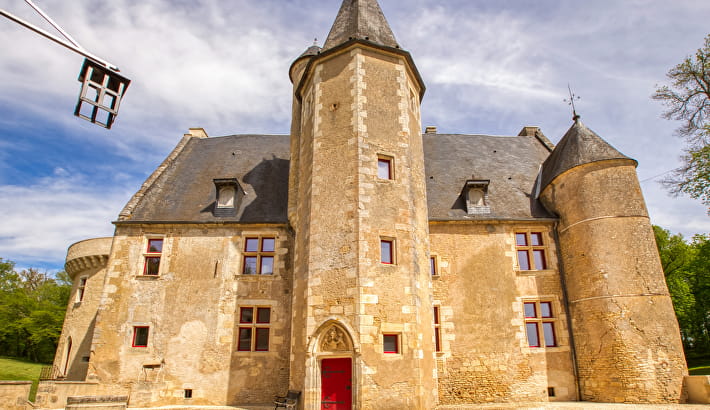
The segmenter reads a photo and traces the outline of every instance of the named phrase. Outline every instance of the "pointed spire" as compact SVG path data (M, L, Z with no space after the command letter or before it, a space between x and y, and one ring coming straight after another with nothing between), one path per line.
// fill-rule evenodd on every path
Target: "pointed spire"
M393 33L377 1L378 0L343 0L341 7L325 43L323 49L326 50L342 44L352 39L356 39L367 40L380 45L397 48L399 47Z
M622 159L637 162L617 150L593 131L585 126L576 115L574 123L560 141L542 166L540 184L540 191L548 185L558 176L567 171L578 166L594 162L616 159Z

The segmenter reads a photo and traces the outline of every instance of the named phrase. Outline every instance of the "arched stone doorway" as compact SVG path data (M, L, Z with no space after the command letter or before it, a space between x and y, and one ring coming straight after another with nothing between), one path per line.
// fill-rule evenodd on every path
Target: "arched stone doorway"
M329 320L319 327L309 345L309 353L306 386L306 393L305 408L311 410L348 410L358 408L357 403L358 390L357 383L359 376L357 361L359 357L359 346L352 336L354 334L348 325L336 320Z

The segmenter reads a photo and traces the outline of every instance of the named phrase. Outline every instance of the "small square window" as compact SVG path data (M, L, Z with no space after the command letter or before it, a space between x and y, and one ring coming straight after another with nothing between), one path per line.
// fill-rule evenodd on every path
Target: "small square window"
M184 392L184 398L191 398L193 397L193 393L192 389L185 389Z
M163 239L149 239L148 242L148 248L147 252L150 253L161 253L162 251L163 243Z
M399 354L399 335L395 334L384 334L383 337L383 345L384 353L391 354Z
M553 387L548 387L547 392L548 390L548 396L550 397L554 397L556 396L555 392L555 388Z
M253 323L253 308L249 307L242 307L240 310L240 323Z
M392 240L381 240L381 264L394 264L393 257L394 245Z
M392 170L392 158L381 156L378 159L378 167L377 174L379 179L389 180L393 179Z
M134 330L133 334L132 347L147 347L148 344L149 328L148 326L134 326L133 329Z
M270 313L271 309L269 308L258 308L257 311L257 323L263 324L264 323L270 323Z
M525 315L526 318L536 318L537 316L536 312L535 303L524 303L524 307Z

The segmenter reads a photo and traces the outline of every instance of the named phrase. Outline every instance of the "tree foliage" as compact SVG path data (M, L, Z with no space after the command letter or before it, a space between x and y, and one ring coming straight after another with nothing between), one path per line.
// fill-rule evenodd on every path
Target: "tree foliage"
M684 193L696 199L700 199L707 207L710 213L710 34L705 38L704 46L697 50L694 57L689 56L685 58L683 62L674 67L666 74L671 82L670 86L662 86L657 89L652 98L663 102L667 108L663 115L667 119L682 121L682 125L677 129L678 134L686 140L687 144L682 158L684 165L673 171L670 177L664 179L664 183L674 194Z
M666 280L679 324L686 353L695 352L707 352L710 347L710 237L702 235L696 235L691 242L686 242L681 234L672 234L667 230L654 225L654 232Z
M67 273L61 272L54 278L33 268L17 272L14 267L14 263L0 258L0 328L0 355L26 358L33 361L46 363L52 361L64 319L65 313L71 290L71 285Z

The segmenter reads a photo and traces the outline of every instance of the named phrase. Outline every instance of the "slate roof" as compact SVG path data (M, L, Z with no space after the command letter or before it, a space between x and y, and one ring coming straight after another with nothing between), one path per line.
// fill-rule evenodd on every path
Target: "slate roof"
M536 137L526 136L495 136L477 135L423 134L429 220L527 219L552 217L534 197L535 181L541 164L549 154L549 150ZM467 215L464 187L467 181L467 180L490 180L488 191L491 214Z
M355 39L367 40L376 44L389 47L397 48L398 44L392 31L377 1L378 0L344 0L324 45L323 50L325 50L336 47L350 40Z
M233 135L224 137L190 138L184 147L156 178L147 184L142 196L137 195L133 206L120 216L120 222L199 222L286 223L289 163L289 135ZM529 219L551 217L533 196L533 189L540 165L550 152L537 138L528 136L504 137L473 135L423 134L429 220ZM245 192L234 216L214 216L216 194L213 179L236 178ZM490 179L489 191L490 215L467 215L463 191L466 181L472 179Z
M129 214L121 217L120 221L177 222L214 222L218 221L262 223L287 222L287 205L290 143L288 135L233 135L223 137L191 138L175 159L150 186ZM234 216L219 217L213 216L216 194L213 179L236 178L245 193Z
M587 127L577 118L574 123L562 138L548 158L544 162L541 175L540 186L540 191L548 185L558 176L568 170L580 165L599 161L615 159L626 159L636 162L636 161L624 155L617 150L593 131Z

